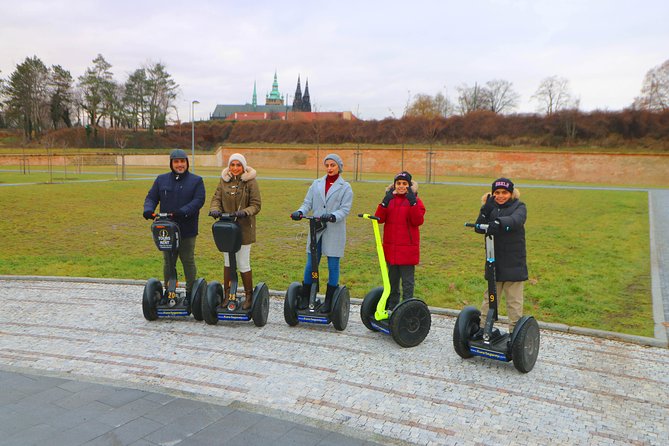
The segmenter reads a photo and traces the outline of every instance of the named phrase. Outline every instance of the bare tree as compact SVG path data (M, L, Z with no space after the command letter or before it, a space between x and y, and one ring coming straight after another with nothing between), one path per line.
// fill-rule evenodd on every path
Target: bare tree
M552 76L544 79L535 93L531 98L539 103L538 110L545 112L546 115L551 115L563 109L578 108L578 103L572 99L572 95L569 86L569 81L565 78L556 76Z
M633 104L635 108L657 111L663 111L669 109L669 59L662 64L649 70L645 76L643 82L640 96L636 98Z
M519 100L519 95L513 88L511 82L504 80L491 80L486 83L485 91L488 95L487 103L491 112L502 114L516 108Z
M465 115L475 111L488 110L490 109L490 102L489 104L490 95L489 91L485 88L475 83L473 87L470 87L465 84L457 88L458 94L458 104L457 108L461 115Z

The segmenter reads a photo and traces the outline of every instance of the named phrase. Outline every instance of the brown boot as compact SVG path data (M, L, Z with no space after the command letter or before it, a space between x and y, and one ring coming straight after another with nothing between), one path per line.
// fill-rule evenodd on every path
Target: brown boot
M222 307L227 307L229 301L229 297L231 277L231 268L229 267L224 267L224 279L223 284L224 298L221 304Z
M242 272L241 276L244 287L245 294L246 298L242 306L242 310L249 310L252 305L253 287L252 272L250 269L248 272Z

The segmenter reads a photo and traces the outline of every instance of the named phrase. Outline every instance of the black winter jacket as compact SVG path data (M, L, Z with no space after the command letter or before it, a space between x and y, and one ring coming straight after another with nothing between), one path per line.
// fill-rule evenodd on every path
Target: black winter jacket
M489 215L484 214L485 204L481 209L476 224L482 224L496 220L500 221L500 232L494 236L496 278L498 282L510 281L515 282L528 280L528 270L526 260L526 245L524 224L526 220L527 213L525 204L518 199L511 199L502 206L496 205Z
M184 213L185 217L176 220L179 225L182 238L194 237L198 234L199 210L204 204L206 195L203 181L201 177L187 171L179 176L173 172L159 175L154 182L145 199L144 206L144 211L153 211L160 202L160 212L169 213L179 210Z

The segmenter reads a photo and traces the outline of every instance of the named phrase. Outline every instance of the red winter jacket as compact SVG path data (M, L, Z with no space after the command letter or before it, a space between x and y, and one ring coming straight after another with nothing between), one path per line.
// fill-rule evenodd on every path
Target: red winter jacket
M423 224L426 210L422 201L418 197L415 206L410 205L405 195L396 195L389 202L388 207L378 206L375 215L380 218L379 223L385 223L383 238L383 245L386 262L392 265L418 265L420 257L420 239L419 226Z

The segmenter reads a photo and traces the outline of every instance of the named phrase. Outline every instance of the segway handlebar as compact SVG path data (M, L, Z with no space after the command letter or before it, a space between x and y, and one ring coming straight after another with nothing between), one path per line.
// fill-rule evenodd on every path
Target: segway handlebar
M171 213L164 213L160 212L162 213L154 213L152 214L154 218L167 218L171 219L173 218L173 214Z
M380 218L376 216L369 214L358 214L358 217L375 220L380 221Z
M314 220L318 221L322 221L326 222L326 220L321 220L321 217L312 216L302 215L304 214L300 215L300 219Z
M465 223L465 227L470 227L486 231L489 225L487 224L481 224L469 223Z

